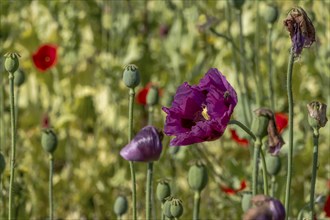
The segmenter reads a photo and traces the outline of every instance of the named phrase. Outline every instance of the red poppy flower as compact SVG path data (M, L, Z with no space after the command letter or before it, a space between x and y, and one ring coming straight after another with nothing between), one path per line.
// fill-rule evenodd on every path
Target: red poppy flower
M328 196L323 209L326 214L326 217L330 217L330 195L328 195Z
M283 133L282 132L288 125L288 115L284 113L275 113L275 119L277 128L279 133Z
M57 46L55 45L49 44L45 44L38 48L38 49L32 56L33 61L38 70L42 71L43 72L47 70L55 65L57 60Z
M232 129L230 129L231 135L231 139L235 141L235 142L244 147L248 146L249 142L248 139L244 138L240 138L237 133L236 130Z
M245 189L247 185L246 186L246 181L244 180L242 180L240 184L240 188L236 189L235 189L228 187L224 186L220 186L221 190L225 193L229 195L234 195L238 193L238 192L243 190Z
M42 129L46 129L50 128L50 119L48 114L44 114L42 117L41 121L41 125Z

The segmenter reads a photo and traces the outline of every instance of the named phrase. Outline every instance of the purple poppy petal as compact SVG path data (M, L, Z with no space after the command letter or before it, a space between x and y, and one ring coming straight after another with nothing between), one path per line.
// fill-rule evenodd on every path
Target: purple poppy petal
M276 220L284 220L286 215L285 209L281 202L279 200L275 199L272 198L269 203L269 209L271 210L273 218L271 219Z
M126 160L131 161L136 161L147 162L154 161L158 160L162 151L162 146L161 139L158 132L156 128L152 126L146 126L133 138L131 142L127 145L120 151L120 155Z

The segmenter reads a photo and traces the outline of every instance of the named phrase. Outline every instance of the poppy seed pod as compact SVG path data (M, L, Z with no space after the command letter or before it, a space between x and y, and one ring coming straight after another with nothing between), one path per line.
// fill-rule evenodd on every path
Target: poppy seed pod
M205 187L208 181L208 178L206 166L200 162L197 162L197 163L190 167L188 175L188 183L191 189L195 191L202 191Z
M277 175L279 172L281 168L281 160L279 156L273 156L268 154L265 159L266 159L266 163L267 171L270 175Z
M58 140L56 135L52 129L44 129L42 132L41 141L42 147L49 153L53 153L56 149Z
M244 4L245 2L245 0L231 0L231 4L237 9L240 10Z
M162 180L158 183L157 187L156 192L158 200L163 203L165 200L165 198L169 197L171 194L171 189L169 184L166 180Z
M250 208L252 204L251 205L252 192L243 192L241 203L241 205L243 212L245 212Z
M163 206L163 214L168 218L173 218L173 215L171 213L171 202L173 199L173 197L171 196L167 198L166 197L165 202Z
M157 105L159 100L159 92L157 87L155 86L151 86L147 94L147 100L146 100L148 105L151 106Z
M174 218L180 218L183 213L184 208L183 210L183 208L182 201L179 199L174 198L171 202L170 210L171 214Z
M5 164L5 159L2 153L0 153L0 176L1 176L5 169L6 163Z
M257 137L261 138L265 137L268 133L267 131L269 122L269 118L270 118L268 114L268 109L262 108L255 110L254 112L256 116L254 117L252 125L252 131L255 135ZM263 112L266 111L267 111L267 113Z
M19 57L21 56L17 53L6 53L4 56L6 57L4 66L5 66L6 71L11 72L9 73L13 73L18 69L19 65L19 61L18 57Z
M117 216L121 216L125 214L127 212L128 208L128 203L126 197L122 196L118 196L115 201L114 206L114 211Z
M124 69L123 76L123 80L126 86L130 88L135 88L140 82L140 74L137 66L133 64L128 64Z
M19 69L17 69L14 73L14 84L18 87L20 87L25 81L25 74L23 70Z
M308 121L310 126L315 129L320 129L318 128L323 127L326 125L328 118L327 120L326 113L327 105L323 103L317 101L313 101L307 105L308 113Z
M264 17L267 23L272 24L274 24L278 18L279 13L278 8L277 6L273 5L267 5L267 7L265 11L264 12Z

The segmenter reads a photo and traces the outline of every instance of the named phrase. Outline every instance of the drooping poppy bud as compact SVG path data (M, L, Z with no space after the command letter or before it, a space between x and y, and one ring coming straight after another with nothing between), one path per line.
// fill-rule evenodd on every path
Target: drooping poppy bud
M205 187L208 181L208 176L206 166L199 161L194 164L194 165L190 167L188 174L188 183L191 189L195 191L202 191Z
M277 175L279 172L281 168L281 160L279 156L277 156L267 155L265 159L266 161L267 172L271 175Z
M149 162L158 160L161 154L162 150L162 137L163 137L162 133L158 131L155 127L151 126L146 126L133 138L131 142L124 147L120 152L120 155L126 160L130 161Z
M114 206L114 211L117 216L121 216L125 214L127 212L128 208L128 203L126 197L125 197L121 195L122 196L118 196L115 201Z
M18 87L20 87L25 81L25 74L23 70L21 69L17 69L14 74L14 84Z
M52 129L43 129L41 137L41 143L44 150L51 154L56 150L58 141L56 135Z
M163 203L165 200L165 198L169 197L171 194L171 189L169 184L168 181L164 180L160 180L162 181L159 181L158 186L157 184L156 194L159 201Z
M0 177L4 171L6 166L5 159L2 153L0 151Z
M14 73L19 67L19 59L17 59L21 56L17 53L6 53L4 56L6 57L5 61L4 66L6 70L7 71L11 73Z
M309 113L308 118L309 123L312 128L317 129L318 129L325 126L328 120L326 116L326 113L327 105L323 103L317 101L313 101L307 105L308 113Z
M272 24L274 24L278 18L279 13L278 8L277 6L273 5L267 5L267 7L264 12L264 17L267 23Z
M174 218L178 219L177 218L181 217L182 213L183 215L183 209L184 211L183 207L182 202L180 199L173 198L171 202L170 209L171 214Z
M123 74L123 80L126 86L130 88L134 88L139 85L140 81L140 74L137 66L133 64L128 64L130 65L125 66Z

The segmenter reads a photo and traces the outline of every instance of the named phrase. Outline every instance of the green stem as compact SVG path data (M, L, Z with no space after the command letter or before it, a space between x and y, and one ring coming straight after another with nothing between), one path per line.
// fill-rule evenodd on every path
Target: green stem
M129 91L129 121L128 138L128 142L130 142L132 138L133 134L133 108L135 92L133 88L132 87ZM132 188L133 212L133 219L135 220L137 219L136 204L136 183L135 170L134 163L133 161L129 161L131 174L132 182Z
M148 125L152 125L153 123L153 110L154 110L153 106L148 106Z
M286 218L287 220L290 214L290 196L291 184L292 172L293 144L293 105L292 84L292 76L294 60L294 55L293 48L291 48L287 72L287 88L288 98L289 118L289 144L288 157L287 176L286 189L285 200Z
M273 175L271 177L271 195L269 196L274 197L275 197L275 191L276 177L277 176Z
M273 26L272 24L268 24L268 65L269 83L269 93L270 105L272 110L275 111L275 102L274 89L274 85L273 83L275 82L274 79L272 65L272 34Z
M193 220L198 220L199 218L200 201L200 191L195 191L194 198L194 205L193 216Z
M151 193L152 185L153 167L153 162L149 162L148 164L147 175L146 195L146 219L149 220L151 215L152 206L151 201Z
M119 215L117 215L117 220L121 220L121 216Z
M268 179L267 168L266 164L265 157L263 150L261 148L261 155L262 163L263 175L264 191L264 195L268 196L269 195L268 184Z
M15 169L15 165L16 145L16 132L15 121L16 123L15 114L15 106L14 87L14 73L9 73L10 89L10 103L11 123L11 151L10 176L9 195L9 212L8 219L10 220L12 219L13 199L13 190Z
M256 140L256 136L254 134L249 128L240 122L236 120L230 120L228 124L234 124L238 126L242 129L248 134L249 134L252 139L255 140Z
M162 203L161 208L161 220L165 220L165 215L163 214L164 204L165 203Z
M258 160L260 152L261 146L261 141L259 137L258 136L255 142L254 148L253 165L252 182L252 194L253 196L257 195L257 189L258 171Z
M314 207L315 188L316 179L317 175L318 157L318 147L319 133L318 129L314 129L313 134L313 146L314 144L313 151L313 160L312 165L313 163L312 172L311 186L310 197L310 201L311 215L311 219L315 219L313 217L315 212Z
M49 219L52 220L53 220L53 207L54 209L53 202L53 173L54 163L53 154L49 154Z
M1 138L0 143L0 152L4 149L5 141L5 136L4 119L4 99L3 92L4 88L3 83L3 76L2 69L0 69L0 87L1 85L0 92L0 133L1 131L0 136Z
M259 25L260 27L259 20L260 15L259 10L259 1L255 1L256 14L255 31L256 34L254 36L254 56L255 70L254 70L252 75L255 83L255 88L257 89L256 94L256 100L257 106L262 106L261 101L261 94L264 94L263 90L263 86L262 78L260 78L259 65L259 41L260 41L259 38L260 34L259 33ZM245 63L246 65L246 60Z

